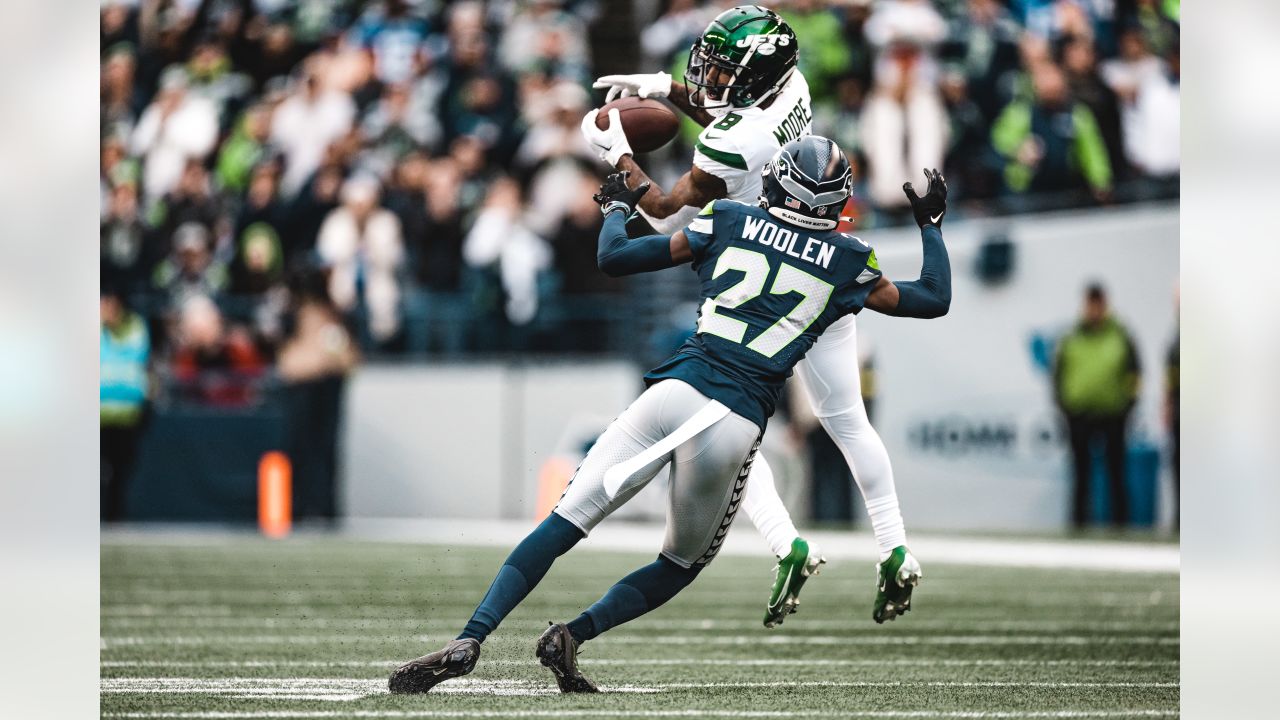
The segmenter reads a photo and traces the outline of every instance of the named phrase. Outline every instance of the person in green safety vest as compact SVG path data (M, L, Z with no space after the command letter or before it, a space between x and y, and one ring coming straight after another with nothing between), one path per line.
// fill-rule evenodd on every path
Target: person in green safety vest
M1058 344L1053 370L1055 402L1065 417L1071 449L1074 478L1072 521L1075 527L1082 528L1088 521L1093 446L1096 440L1103 445L1111 502L1111 519L1114 525L1123 526L1128 520L1128 506L1125 486L1126 424L1138 396L1141 373L1139 357L1131 336L1125 327L1110 314L1105 289L1095 282L1086 288L1083 313L1079 322Z

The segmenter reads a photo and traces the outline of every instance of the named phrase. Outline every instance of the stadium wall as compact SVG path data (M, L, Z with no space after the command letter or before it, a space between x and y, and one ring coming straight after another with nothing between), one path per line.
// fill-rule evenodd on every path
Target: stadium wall
M1178 272L1178 209L1174 205L950 222L945 229L954 273L954 302L948 317L929 322L860 315L861 344L874 355L878 384L875 422L892 455L905 514L913 529L1053 530L1067 523L1069 485L1064 442L1051 401L1048 366L1054 341L1075 322L1085 283L1096 279L1108 287L1113 310L1134 334L1144 368L1142 396L1132 424L1131 439L1135 459L1158 460L1160 507L1167 511L1169 487L1164 432L1160 421L1164 356L1177 328L1173 286ZM540 480L545 492L548 475L569 473L593 438L640 390L640 368L630 362L560 362L366 366L352 379L344 428L342 509L353 518L531 518L538 513ZM914 229L868 233L889 277L910 278L918 273L920 250ZM984 244L992 239L1007 239L1011 268L1005 280L983 281L977 272ZM627 514L661 518L660 486L637 497ZM793 487L781 491L800 518L804 507ZM1134 465L1155 474L1151 461Z

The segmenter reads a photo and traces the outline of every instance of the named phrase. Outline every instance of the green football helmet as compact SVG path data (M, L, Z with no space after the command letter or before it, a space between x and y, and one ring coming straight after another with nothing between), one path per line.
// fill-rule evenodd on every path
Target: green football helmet
M759 6L749 5L731 8L717 16L692 46L686 69L684 81L688 89L690 105L707 109L751 107L774 95L787 82L796 66L798 55L798 43L795 33L777 13Z

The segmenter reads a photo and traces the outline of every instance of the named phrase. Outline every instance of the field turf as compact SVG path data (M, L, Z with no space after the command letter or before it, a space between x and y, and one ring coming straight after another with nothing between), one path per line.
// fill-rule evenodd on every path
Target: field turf
M277 542L241 537L174 540L104 538L101 559L101 709L103 718L516 718L528 717L989 718L1177 718L1179 668L1177 575L992 568L923 562L926 575L911 613L884 627L871 622L872 570L867 563L833 563L804 590L799 613L771 632L759 626L772 567L768 558L722 557L670 604L585 646L581 666L606 692L593 696L562 696L533 655L533 641L550 620L569 620L620 577L654 556L577 550L559 561L543 583L485 644L477 671L423 696L391 696L385 678L397 662L436 649L460 630L506 553L503 549L369 543L315 535Z

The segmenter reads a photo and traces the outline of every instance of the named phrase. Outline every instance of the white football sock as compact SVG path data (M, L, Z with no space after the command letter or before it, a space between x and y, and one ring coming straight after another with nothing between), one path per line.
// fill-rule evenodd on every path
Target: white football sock
M882 440L867 419L863 403L859 403L844 412L820 418L821 423L841 450L853 473L871 520L881 561L887 558L895 546L906 545L906 533L899 507L892 467Z
M797 530L775 487L774 476L762 452L757 452L750 473L741 508L748 514L751 521L765 539L773 553L781 559L790 553L793 540L799 537Z
M870 517L878 548L880 561L887 559L894 548L906 544L906 534L896 495L865 501L866 508Z

